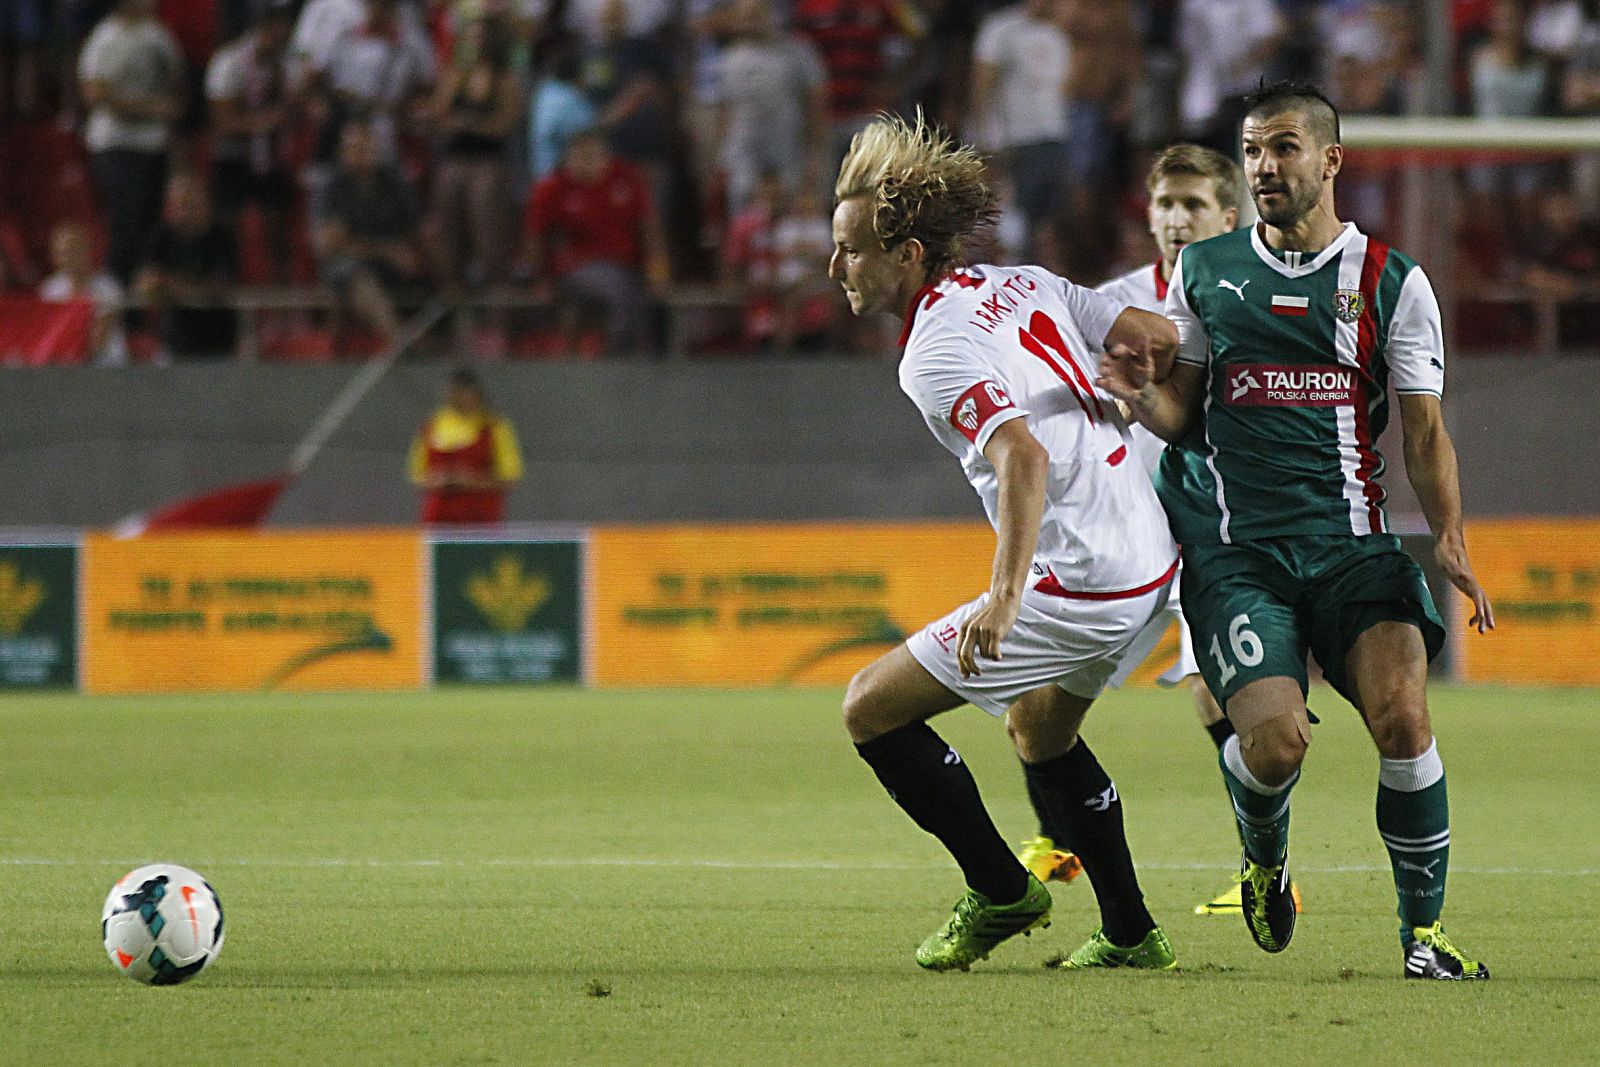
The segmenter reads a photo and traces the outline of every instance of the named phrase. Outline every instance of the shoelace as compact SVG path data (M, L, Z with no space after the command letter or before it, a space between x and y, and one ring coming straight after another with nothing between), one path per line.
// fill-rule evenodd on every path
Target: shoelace
M976 914L980 906L977 899L969 892L956 903L952 919L945 930L941 931L944 941L953 941L964 927L970 927L975 921Z
M1462 952L1454 946L1437 922L1433 926L1423 929L1417 940L1438 952L1446 954L1460 962L1465 963L1467 959Z
M1270 868L1252 864L1247 872L1243 871L1234 876L1234 880L1241 885L1246 882L1250 883L1254 892L1253 903L1248 919L1253 929L1264 932L1270 930L1266 918L1266 891L1279 876L1282 870L1282 866Z

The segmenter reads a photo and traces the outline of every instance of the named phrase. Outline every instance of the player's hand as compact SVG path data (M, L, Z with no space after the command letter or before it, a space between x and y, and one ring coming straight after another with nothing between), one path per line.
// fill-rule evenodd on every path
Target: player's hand
M1146 403L1148 390L1153 382L1156 366L1154 355L1148 350L1140 351L1121 344L1113 344L1105 353L1100 363L1101 374L1096 380L1097 385L1136 411Z
M1014 626L1020 607L1020 597L997 597L992 594L984 606L964 621L959 630L957 644L958 666L964 679L982 674L976 662L979 655L995 661L1001 659L1001 642Z
M1495 621L1491 602L1475 575L1468 560L1464 541L1459 534L1440 536L1435 547L1436 561L1450 581L1474 603L1474 611L1468 622L1480 633L1495 628Z

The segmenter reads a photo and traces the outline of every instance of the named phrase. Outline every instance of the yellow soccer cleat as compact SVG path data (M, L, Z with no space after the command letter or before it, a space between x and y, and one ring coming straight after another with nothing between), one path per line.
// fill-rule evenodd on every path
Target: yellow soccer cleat
M1242 896L1240 886L1235 884L1210 901L1195 906L1194 913L1200 915L1233 914L1242 911ZM1291 882L1290 888L1297 914L1303 912L1303 903L1301 894L1296 883Z
M1070 852L1056 849L1052 840L1043 836L1037 836L1023 841L1018 853L1018 860L1041 882L1055 881L1068 883L1083 873L1083 866L1077 856Z

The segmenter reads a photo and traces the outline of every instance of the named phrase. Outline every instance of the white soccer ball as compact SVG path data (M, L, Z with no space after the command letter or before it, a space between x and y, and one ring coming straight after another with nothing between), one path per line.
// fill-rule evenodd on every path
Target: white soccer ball
M201 875L190 869L172 864L153 864L133 870L117 882L106 899L102 916L104 946L112 962L127 976L146 985L174 985L193 978L210 965L222 948L224 937L223 911L217 894Z

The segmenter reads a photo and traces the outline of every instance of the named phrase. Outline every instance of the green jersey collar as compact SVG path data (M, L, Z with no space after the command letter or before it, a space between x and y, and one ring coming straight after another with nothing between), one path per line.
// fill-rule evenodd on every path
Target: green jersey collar
M1262 225L1258 222L1250 227L1251 243L1258 256L1280 274L1290 278L1299 278L1315 272L1338 255L1358 231L1354 222L1346 222L1340 234L1310 261L1304 260L1297 255L1291 256L1299 265L1292 266L1266 245L1261 236Z

